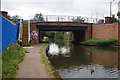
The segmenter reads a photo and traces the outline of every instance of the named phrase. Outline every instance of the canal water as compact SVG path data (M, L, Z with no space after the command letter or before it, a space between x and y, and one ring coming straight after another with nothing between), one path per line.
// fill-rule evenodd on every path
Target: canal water
M64 42L60 41L60 43L56 43L52 42L50 44L49 50L47 54L48 57L52 64L55 68L56 70L62 78L118 78L119 76L118 71L119 69L118 64L119 66L118 55L118 48L113 48L97 47L88 47L75 44L73 44L69 42Z

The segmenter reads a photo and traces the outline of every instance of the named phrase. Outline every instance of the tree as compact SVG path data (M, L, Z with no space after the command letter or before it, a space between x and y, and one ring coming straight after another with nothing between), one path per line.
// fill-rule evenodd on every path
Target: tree
M17 23L19 18L19 16L18 15L14 15L13 17L12 15L12 22Z
M112 23L117 22L118 22L117 18L115 18L115 15L112 15Z
M120 12L118 12L117 14L119 21L120 19Z
M55 32L56 31L47 31L46 33L47 37L52 38L54 38Z
M11 16L9 15L8 14L7 19L11 21Z
M19 18L19 16L17 15L12 16L8 15L7 18L8 16L8 20L12 21L13 23L17 23Z
M44 22L44 20L41 13L39 14L35 14L35 17L34 15L33 21Z

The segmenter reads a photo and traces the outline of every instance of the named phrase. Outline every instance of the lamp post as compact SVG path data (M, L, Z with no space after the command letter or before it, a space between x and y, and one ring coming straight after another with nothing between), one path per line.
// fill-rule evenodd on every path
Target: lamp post
M112 2L115 1L115 0L111 1L110 2L110 18L112 15L112 9L111 11L112 6Z

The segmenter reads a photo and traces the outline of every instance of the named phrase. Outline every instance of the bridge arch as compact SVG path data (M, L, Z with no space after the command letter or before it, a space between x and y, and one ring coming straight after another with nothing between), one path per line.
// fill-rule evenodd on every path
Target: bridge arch
M86 23L74 22L33 22L35 23L31 23L31 33L32 31L36 31L39 33L37 34L41 34L38 32L43 31L71 31L72 33L72 42L78 43L79 42L83 42L92 38L92 25L94 24L90 23ZM39 39L38 38L37 43L39 43Z

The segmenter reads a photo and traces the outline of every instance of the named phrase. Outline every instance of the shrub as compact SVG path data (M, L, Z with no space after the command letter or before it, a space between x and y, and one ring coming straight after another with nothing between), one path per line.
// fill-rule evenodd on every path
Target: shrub
M3 62L2 67L2 74L3 78L15 78L16 72L18 69L18 65L22 60L23 62L23 59L25 55L26 50L25 50L21 47L19 45L13 44L9 46L8 47L2 54L2 64Z
M89 40L88 40L84 43L87 45L97 45L106 46L116 44L119 42L115 39L111 39L107 40L103 39L91 39Z
M48 41L48 37L44 37L44 40L47 41Z
M24 49L25 53L29 53L30 52L26 49Z

